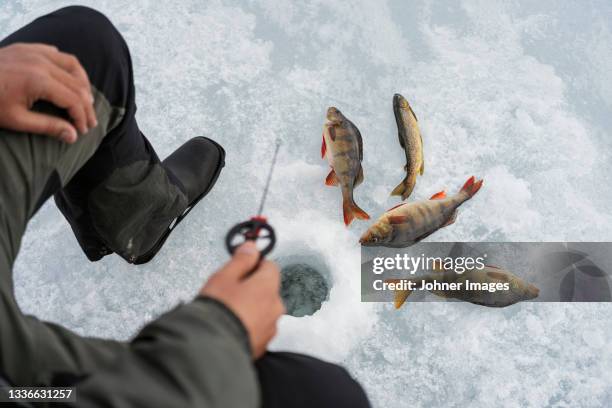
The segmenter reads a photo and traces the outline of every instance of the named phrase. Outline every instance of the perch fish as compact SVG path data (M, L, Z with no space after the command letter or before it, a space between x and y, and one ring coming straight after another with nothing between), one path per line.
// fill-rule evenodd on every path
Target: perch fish
M401 196L403 200L409 197L415 187L417 175L422 175L424 171L424 164L423 145L421 133L419 129L417 117L406 99L401 94L395 94L393 98L393 108L397 126L399 142L405 153L406 159L406 164L404 168L406 172L406 176L398 186L391 193L392 196Z
M356 204L353 197L353 189L363 182L364 177L361 163L363 159L363 144L361 135L357 127L335 107L330 107L327 111L326 120L323 131L321 153L322 157L327 159L332 168L324 183L329 186L340 186L343 199L343 213L344 223L348 226L356 218L366 220L370 216Z
M400 204L386 211L361 237L359 242L364 246L407 247L416 243L442 228L455 222L458 207L473 197L482 186L483 180L478 181L472 176L467 181L459 192L453 196L447 197L444 191L435 194L428 200L417 202Z
M539 289L534 285L507 271L494 266L486 265L481 269L470 269L462 273L458 273L452 270L439 270L433 273L419 277L407 279L415 282L417 288L421 288L423 282L433 284L434 289L426 289L440 297L456 299L487 307L505 307L522 301L536 298L539 294ZM396 290L394 294L394 303L397 310L402 306L412 291L408 290ZM398 283L400 279L390 279L386 282ZM504 286L508 289L500 289Z

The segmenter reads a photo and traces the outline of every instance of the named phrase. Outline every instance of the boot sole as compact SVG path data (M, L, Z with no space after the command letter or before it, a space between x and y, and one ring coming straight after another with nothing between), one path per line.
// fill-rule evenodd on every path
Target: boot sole
M207 195L214 186L225 164L225 151L222 146L213 140L206 137L200 136L202 138L207 140L215 145L219 151L221 157L218 164L213 177L207 189L188 205L187 209L169 225L167 229L154 246L145 253L134 259L132 263L135 265L140 265L149 262L161 249L167 239L176 227L178 225L182 222L190 212L198 203L203 198Z

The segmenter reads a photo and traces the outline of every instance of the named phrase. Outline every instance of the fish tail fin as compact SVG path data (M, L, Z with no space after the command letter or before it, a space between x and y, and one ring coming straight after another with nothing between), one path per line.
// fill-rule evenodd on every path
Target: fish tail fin
M405 190L406 190L406 179L403 179L401 183L396 186L391 193L391 196L399 196L403 195Z
M416 183L416 175L410 180L407 175L399 185L395 187L391 194L393 196L401 196L403 200L407 199L413 191Z
M394 305L396 309L399 309L405 302L412 292L412 290L406 289L404 290L395 290L394 293ZM385 282L388 283L398 283L402 280L398 279L386 279Z
M343 201L343 212L344 222L347 227L355 218L363 220L371 219L369 215L357 205L351 197L345 197Z
M406 301L412 292L411 290L407 289L405 290L397 290L395 291L394 300L394 305L396 309L399 309Z
M468 197L469 198L473 197L479 190L483 183L483 179L476 181L476 177L472 176L465 183L462 188L460 192L465 193Z

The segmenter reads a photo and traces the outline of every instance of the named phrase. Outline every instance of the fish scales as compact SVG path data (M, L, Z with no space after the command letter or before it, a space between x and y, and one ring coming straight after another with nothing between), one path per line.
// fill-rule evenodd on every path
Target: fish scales
M344 221L347 226L356 218L361 219L369 219L369 215L354 203L353 191L363 180L363 170L361 164L363 157L363 144L360 132L354 124L335 107L330 107L327 111L326 120L323 131L322 156L327 158L332 169L326 179L326 184L330 186L340 186L343 199L343 215Z
M437 193L429 200L411 203L404 203L385 212L360 238L360 243L364 246L408 247L430 235L439 229L453 223L455 219L457 208L473 197L482 185L482 180L477 181L472 176L457 194L446 198L443 192Z
M432 283L439 282L454 284L460 284L458 290L449 290L427 289L432 293L439 297L455 299L487 307L505 307L526 300L530 300L539 297L539 290L536 286L505 270L491 265L484 265L482 269L475 268L459 273L452 270L438 270L423 276L407 279L415 282L417 287L421 286L422 282ZM400 308L412 292L408 290L396 290L395 295L395 307ZM491 291L489 287L500 284L507 284L507 289L498 289ZM481 288L487 287L487 289L470 289L475 284ZM467 283L471 284L469 288Z
M398 137L400 145L404 150L406 159L406 163L404 167L406 175L403 181L392 191L391 195L400 195L403 200L409 197L415 187L417 174L423 174L424 170L424 160L422 136L418 124L418 120L407 100L401 94L395 94L393 98L393 105L394 113L398 130Z

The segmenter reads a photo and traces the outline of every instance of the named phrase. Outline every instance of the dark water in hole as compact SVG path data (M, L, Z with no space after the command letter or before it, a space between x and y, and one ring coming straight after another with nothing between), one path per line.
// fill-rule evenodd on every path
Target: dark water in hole
M322 303L328 298L329 288L327 281L317 269L305 263L293 263L282 267L281 294L288 314L297 317L312 315L321 308Z

